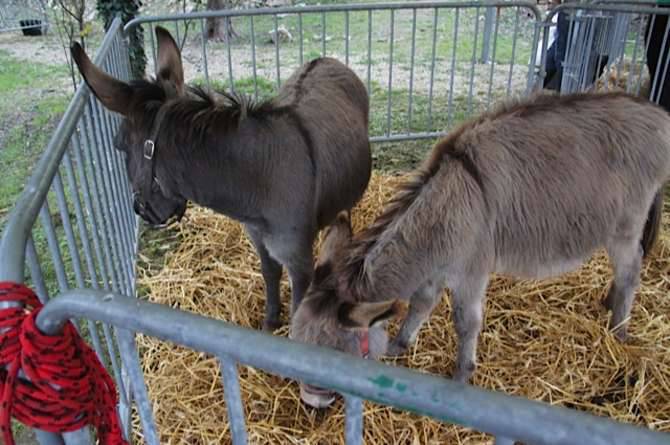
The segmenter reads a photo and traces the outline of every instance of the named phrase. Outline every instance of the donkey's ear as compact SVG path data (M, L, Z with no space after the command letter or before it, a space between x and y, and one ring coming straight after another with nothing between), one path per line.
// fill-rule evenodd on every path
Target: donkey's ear
M406 313L406 303L399 300L386 300L388 301L369 303L371 302L355 303L342 303L338 309L338 321L342 327L354 329L365 329L387 320L398 317Z
M172 82L180 95L183 91L184 85L184 76L180 50L169 32L164 28L157 26L155 29L158 45L158 58L156 70L156 74L157 78L166 81Z
M110 76L93 64L79 43L74 42L71 47L71 55L84 79L95 95L105 107L112 111L125 115L129 112L133 94L133 90L131 86Z

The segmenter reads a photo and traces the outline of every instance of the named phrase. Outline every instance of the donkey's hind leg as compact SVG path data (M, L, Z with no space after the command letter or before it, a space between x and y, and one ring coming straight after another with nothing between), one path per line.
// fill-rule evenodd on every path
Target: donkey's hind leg
M259 256L261 264L261 270L265 285L266 300L265 307L265 318L263 322L263 330L268 331L273 331L281 326L280 319L281 308L280 295L280 283L282 272L282 267L280 263L271 257L263 242L262 235L253 229L247 227L247 232Z
M408 314L407 314L398 333L389 345L387 351L387 355L394 356L404 354L407 350L416 340L417 335L424 323L429 317L436 305L440 302L443 288L443 280L428 280L411 297Z
M454 376L455 380L465 383L469 381L476 368L476 353L478 337L482 326L485 294L488 281L487 275L475 275L466 278L452 288L453 294L452 315L458 338L458 352Z
M607 248L608 253L613 264L614 272L614 279L607 296L603 303L607 309L613 311L610 325L615 331L615 335L622 341L626 339L627 321L630 314L636 291L640 281L640 274L643 252L638 239L633 237L619 238L610 242Z

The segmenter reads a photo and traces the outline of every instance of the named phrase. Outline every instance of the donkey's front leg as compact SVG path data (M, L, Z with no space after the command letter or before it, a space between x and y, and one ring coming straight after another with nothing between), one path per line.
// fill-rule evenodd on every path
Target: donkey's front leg
M453 290L453 301L452 315L459 342L455 373L454 378L458 381L465 383L469 381L476 368L476 353L478 337L482 326L485 293L488 280L487 276L467 277L457 286Z
M313 271L313 262L311 246L308 248L301 249L301 252L295 255L287 265L288 273L291 286L291 293L292 297L290 310L292 317L300 304L311 282Z
M414 344L419 331L424 323L429 317L436 305L440 302L443 288L443 279L437 280L428 280L412 295L408 313L404 320L398 333L389 345L387 350L386 355L391 356L397 356L405 353L410 345Z
M282 265L271 257L263 242L261 234L255 230L247 227L247 232L259 256L261 264L261 271L264 279L266 295L265 312L265 318L263 322L263 330L272 332L281 326L280 319L281 308L280 295L280 283L282 271Z

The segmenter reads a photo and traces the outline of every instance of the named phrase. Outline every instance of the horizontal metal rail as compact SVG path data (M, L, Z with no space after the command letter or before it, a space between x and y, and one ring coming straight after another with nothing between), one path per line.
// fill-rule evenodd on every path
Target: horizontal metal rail
M165 306L126 297L118 294L89 290L74 290L52 299L38 315L37 326L47 334L59 332L66 320L73 317L83 317L111 324L211 354L225 361L232 360L293 379L332 389L346 395L366 399L435 418L442 421L467 426L502 438L518 440L536 445L570 445L587 443L591 445L653 445L670 444L670 435L613 421L586 413L499 393L371 360L366 360L333 350L300 343ZM347 427L361 421L362 412L353 398L346 403L360 419L349 419ZM239 391L231 391L226 398L239 397ZM224 377L236 377L232 370L226 370ZM254 346L240 348L241 344Z

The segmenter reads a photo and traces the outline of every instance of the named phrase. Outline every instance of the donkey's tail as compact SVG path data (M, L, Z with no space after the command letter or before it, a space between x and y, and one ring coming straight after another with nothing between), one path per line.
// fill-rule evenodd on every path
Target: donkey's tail
M653 247L657 239L660 227L662 216L664 194L663 191L663 186L657 192L650 207L641 240L641 244L643 251L643 257L647 257L648 254Z

